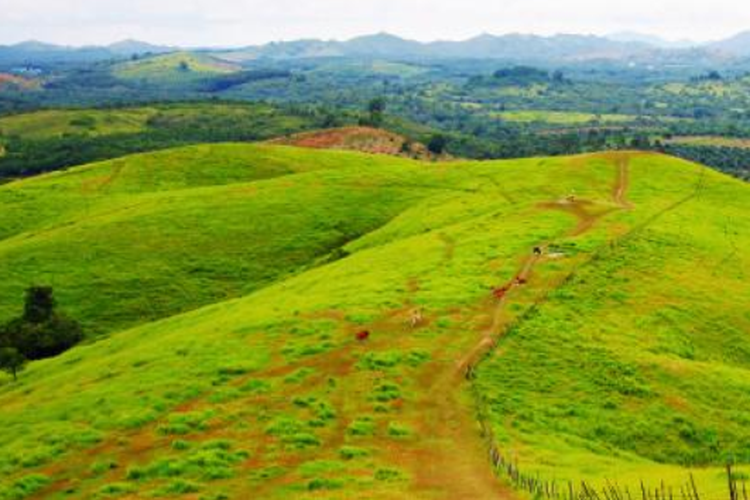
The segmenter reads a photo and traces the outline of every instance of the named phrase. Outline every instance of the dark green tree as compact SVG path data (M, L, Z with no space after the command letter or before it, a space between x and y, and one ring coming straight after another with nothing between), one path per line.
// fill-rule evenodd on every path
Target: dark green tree
M447 146L447 139L444 135L440 134L436 134L431 137L427 145L429 151L434 154L439 155L444 153Z
M383 116L387 107L386 99L382 97L378 97L371 100L368 105L369 119L371 126L380 126L383 121Z
M42 323L50 320L54 314L55 302L53 295L53 289L50 287L31 287L26 291L26 295L23 319L30 323Z
M25 367L27 360L16 348L8 347L4 348L0 348L0 370L7 372L13 376L14 381L17 381L18 372L22 371Z
M33 287L27 290L23 316L11 321L0 329L0 347L17 349L25 358L32 360L42 359L56 356L73 347L83 339L82 327L75 321L60 313L55 310L55 303L52 287Z

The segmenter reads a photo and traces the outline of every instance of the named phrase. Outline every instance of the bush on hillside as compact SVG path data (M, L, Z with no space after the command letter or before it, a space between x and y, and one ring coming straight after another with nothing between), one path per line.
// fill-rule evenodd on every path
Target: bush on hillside
M12 375L14 381L17 380L17 375L25 366L27 360L16 348L0 348L0 370L4 371Z
M36 360L57 356L71 348L81 341L83 337L82 329L78 323L57 311L52 288L46 287L33 287L27 290L24 311L22 316L7 323L0 331L0 348L14 348L27 359Z

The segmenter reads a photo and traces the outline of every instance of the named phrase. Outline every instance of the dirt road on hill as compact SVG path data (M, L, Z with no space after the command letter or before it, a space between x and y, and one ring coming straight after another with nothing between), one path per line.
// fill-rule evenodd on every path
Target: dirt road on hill
M529 256L523 260L515 277L503 287L508 291L489 308L490 325L483 331L479 340L453 368L441 374L427 390L433 405L426 405L425 411L434 412L434 425L424 430L446 445L443 453L431 455L432 463L425 463L420 473L421 480L424 484L442 492L441 497L448 499L497 499L517 496L513 490L499 481L489 465L489 450L480 433L482 427L467 405L472 404L462 389L478 365L495 347L512 323L512 317L506 313L507 305L512 299L515 290L522 287L543 288L543 284L533 283L534 268L548 259L542 255L536 255L529 250ZM627 200L629 184L629 157L621 154L615 160L616 174L612 192L612 200L617 206L612 209L597 207L595 203L587 200L562 200L540 203L540 209L562 210L576 216L579 224L565 236L580 236L591 230L601 218L615 211L633 208ZM551 242L542 242L539 247L547 248Z

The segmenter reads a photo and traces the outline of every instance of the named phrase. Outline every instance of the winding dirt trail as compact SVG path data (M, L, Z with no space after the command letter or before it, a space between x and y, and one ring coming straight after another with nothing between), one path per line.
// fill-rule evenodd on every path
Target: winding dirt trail
M482 334L478 341L452 369L439 375L427 392L428 398L433 403L424 409L432 412L436 424L425 430L447 446L431 463L424 465L420 475L429 479L423 480L441 491L445 499L492 499L517 497L516 493L508 486L499 481L489 465L489 451L481 435L481 429L486 427L480 424L469 409L472 405L463 389L474 370L485 356L492 352L513 321L506 311L506 307L516 288L525 287L532 277L536 266L546 260L545 256L530 252L530 256L523 260L515 277L503 287L508 291L491 307L491 324ZM611 197L616 207L593 212L594 203L586 200L572 201L568 200L540 203L539 208L565 211L578 218L578 225L566 236L580 236L591 230L601 218L613 212L633 208L627 200L629 184L629 156L622 154L615 159L616 176ZM539 247L547 248L552 242L542 242Z
M627 200L627 194L629 187L629 157L623 154L618 156L615 162L616 170L616 178L613 186L612 197L616 207L593 212L594 203L586 200L561 200L540 203L537 207L550 210L560 210L571 214L578 219L578 225L566 235L572 237L584 235L595 227L596 223L604 217L616 211L629 210L634 206ZM508 325L503 313L509 296L514 289L525 285L531 277L536 266L545 259L542 255L532 255L523 261L515 278L504 286L509 291L502 299L498 300L494 311L492 324L484 333L479 343L469 352L464 360L458 365L458 371L466 373L472 370L478 362L490 349L494 348ZM547 249L552 242L542 242L539 247Z

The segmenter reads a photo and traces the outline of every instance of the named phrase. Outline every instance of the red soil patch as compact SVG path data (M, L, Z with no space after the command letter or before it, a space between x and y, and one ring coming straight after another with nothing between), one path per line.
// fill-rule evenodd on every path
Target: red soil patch
M15 88L25 90L29 90L34 89L39 87L39 83L33 80L5 73L0 73L0 90L7 88Z
M269 143L274 144L316 149L334 149L356 151L367 153L407 157L421 159L435 159L423 144L412 142L400 135L384 130L367 127L346 127L342 128L322 130L294 135L273 140Z

